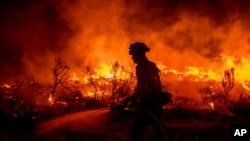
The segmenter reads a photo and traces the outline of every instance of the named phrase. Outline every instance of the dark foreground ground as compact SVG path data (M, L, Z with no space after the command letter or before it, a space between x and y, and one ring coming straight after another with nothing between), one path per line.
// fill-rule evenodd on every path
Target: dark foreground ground
M65 141L129 141L129 130L132 119L132 113L111 112L108 108L95 109L97 110L80 111L38 120L34 120L31 118L21 118L11 119L1 114L0 141L52 141L56 140ZM249 128L250 122L250 109L241 109L233 110L236 116L232 117L224 115L212 110L177 109L169 109L171 110L166 110L165 117L166 124L168 131L176 141L228 141L233 140L233 134L236 128L245 128L249 129L249 134L250 134L250 128ZM149 137L151 133L148 131L145 136L149 138L148 140L155 140ZM238 136L235 140L243 140L243 137Z

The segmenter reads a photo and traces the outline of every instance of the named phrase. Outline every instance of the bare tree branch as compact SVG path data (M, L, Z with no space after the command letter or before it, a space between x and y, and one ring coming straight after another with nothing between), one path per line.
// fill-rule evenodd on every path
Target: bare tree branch
M53 97L55 93L55 91L59 85L61 85L65 86L63 81L65 81L67 79L70 68L65 61L63 61L60 57L56 57L55 60L55 66L51 69L53 76L53 82L54 80L53 86L51 90L51 97Z
M97 92L97 87L94 81L93 76L93 72L94 74L93 69L91 64L92 63L88 64L86 68L88 77L89 77L89 81L92 86L93 86L94 90L95 99L97 100L98 99Z
M229 95L230 92L234 86L234 68L230 68L232 69L225 70L224 73L224 78L222 80L222 85L224 89L224 98L225 102L227 102Z

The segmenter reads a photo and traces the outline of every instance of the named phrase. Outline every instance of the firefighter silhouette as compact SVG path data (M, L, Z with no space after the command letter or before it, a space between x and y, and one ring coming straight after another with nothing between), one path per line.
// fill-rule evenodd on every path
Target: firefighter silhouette
M140 42L136 42L132 44L131 44L129 48L129 55L131 55L133 61L136 65L136 70L137 84L134 93L129 97L123 100L122 104L128 104L129 102L138 104L139 105L148 111L149 111L155 115L155 116L160 122L163 126L165 131L166 130L164 125L163 116L163 104L158 100L159 96L158 96L161 92L162 90L160 78L160 74L159 76L160 71L157 67L156 64L148 60L145 53L150 51L150 48L144 43ZM131 140L134 141L142 141L143 139L144 133L148 126L152 126L157 133L158 131L156 130L159 130L145 112L145 111L138 108L133 121L130 134L131 136Z

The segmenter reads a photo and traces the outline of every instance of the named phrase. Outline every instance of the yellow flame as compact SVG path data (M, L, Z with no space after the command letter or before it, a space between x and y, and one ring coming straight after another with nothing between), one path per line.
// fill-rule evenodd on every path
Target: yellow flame
M223 55L221 61L222 59L222 65L214 69L212 69L214 68L206 69L202 67L190 66L186 67L185 71L182 72L174 69L170 69L161 63L159 63L158 67L164 71L161 71L163 74L172 73L176 75L176 79L180 81L185 80L186 80L187 77L189 81L204 81L213 80L219 82L222 80L223 76L225 70L232 68L234 68L234 80L240 83L244 89L250 91L250 85L246 83L250 82L250 61L249 57L240 57L240 58L224 55ZM215 60L219 61L219 58ZM191 77L188 76L193 76Z
M224 54L224 61L225 67L230 68L231 68L235 67L235 63L234 62L235 59L234 58L230 56L225 56Z
M95 93L94 92L90 92L90 90L87 95L90 97L93 97Z
M85 84L89 83L89 78L90 77L86 76L84 77L83 78L83 84Z
M80 79L81 78L77 76L76 73L73 73L73 77L72 75L71 80L75 81L79 81Z
M97 76L107 78L112 78L113 77L111 73L111 67L109 65L102 63L100 67L100 68L95 70L97 73L96 72Z
M96 91L98 92L89 91L87 95L87 96L92 97L94 97L95 94L99 94L97 95L102 94L108 94L103 92L105 91Z
M248 85L247 84L247 83L250 79L250 72L249 74L250 68L250 59L246 57L243 57L239 58L228 56L226 56L224 57L225 61L225 67L229 68L231 68L229 67L234 68L234 74L235 80L239 82L242 86L245 89L249 91L250 91L250 89Z
M84 76L83 81L84 84L90 83L90 78L94 80L99 80L100 78L111 79L120 79L125 80L130 78L130 73L126 72L126 71L119 67L118 67L116 71L113 70L111 65L110 65L103 63L98 66L100 67L95 68L93 74L86 76ZM98 83L102 83L100 82L98 81ZM106 83L108 83L107 81Z
M250 66L250 61L248 57L242 57L238 58L230 56L224 55L223 54L222 58L217 58L213 60L218 62L219 66L216 66L216 62L213 66L200 67L194 66L188 66L182 71L180 71L176 69L167 67L167 66L160 62L157 62L157 65L159 69L160 69L162 74L166 74L170 73L175 75L176 76L176 80L180 81L184 81L185 80L197 82L202 81L211 81L221 82L223 78L224 74L224 71L231 68L234 68L234 81L240 83L242 87L246 90L250 91L250 72L249 74ZM104 85L102 84L109 85L110 83L109 79L110 80L116 79L120 79L125 80L130 78L131 74L124 70L123 68L119 67L114 70L111 64L107 64L103 63L94 69L91 75L87 75L83 77L83 83L85 84L90 83L90 78L95 81L96 85ZM79 80L79 76L78 78L76 74L74 74L73 77L75 80ZM87 95L93 95L93 92L91 92ZM213 103L208 104L212 107L213 107ZM105 81L102 81L104 77Z

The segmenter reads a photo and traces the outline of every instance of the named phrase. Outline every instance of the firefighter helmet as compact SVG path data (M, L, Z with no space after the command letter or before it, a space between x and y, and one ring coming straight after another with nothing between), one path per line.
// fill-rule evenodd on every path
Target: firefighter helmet
M141 53L149 52L150 50L150 49L145 43L139 42L134 42L136 43L131 44L129 48L129 54L131 55Z

